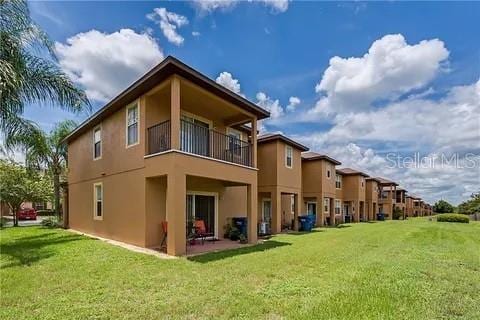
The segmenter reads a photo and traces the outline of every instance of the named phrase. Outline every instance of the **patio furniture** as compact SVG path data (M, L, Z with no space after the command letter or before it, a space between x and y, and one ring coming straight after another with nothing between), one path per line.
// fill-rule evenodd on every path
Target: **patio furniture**
M168 227L168 223L166 221L162 221L161 225L162 227L163 235L164 233L160 248L161 246L162 250L164 248L166 248L167 242Z
M196 220L194 223L195 232L194 237L196 239L200 239L203 245L206 238L209 237L213 236L213 234L208 232L207 232L204 220Z

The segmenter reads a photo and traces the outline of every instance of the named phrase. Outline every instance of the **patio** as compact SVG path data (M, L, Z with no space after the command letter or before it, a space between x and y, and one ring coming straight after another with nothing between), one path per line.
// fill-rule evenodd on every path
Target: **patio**
M202 244L200 240L196 240L194 244L187 244L187 256L190 257L206 253L218 252L220 251L233 249L244 248L254 244L242 244L238 242L227 239L222 239L220 240L207 240Z

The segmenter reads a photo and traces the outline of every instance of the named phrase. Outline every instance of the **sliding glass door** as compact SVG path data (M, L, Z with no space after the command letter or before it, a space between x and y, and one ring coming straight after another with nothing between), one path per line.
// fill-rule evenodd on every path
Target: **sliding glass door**
M206 231L208 233L217 236L216 223L216 194L192 193L187 193L186 204L187 226L187 236L192 234L194 231L194 222L197 220L203 220L205 225Z

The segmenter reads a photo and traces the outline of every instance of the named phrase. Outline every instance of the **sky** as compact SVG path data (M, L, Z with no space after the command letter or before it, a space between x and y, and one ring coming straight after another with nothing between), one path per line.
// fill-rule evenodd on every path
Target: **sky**
M280 132L306 145L313 151L332 156L342 162L342 166L361 170L373 176L382 176L396 181L412 194L419 195L431 203L442 198L456 204L480 190L480 42L477 34L480 29L480 3L409 2L301 2L278 1L100 2L30 2L31 16L54 40L60 66L80 86L85 89L95 109L99 108L168 55L174 56L226 87L270 111L272 116L260 124L262 132ZM33 105L26 108L25 116L37 122L46 130L50 130L55 123L64 119L84 120L88 114L75 115L43 106Z

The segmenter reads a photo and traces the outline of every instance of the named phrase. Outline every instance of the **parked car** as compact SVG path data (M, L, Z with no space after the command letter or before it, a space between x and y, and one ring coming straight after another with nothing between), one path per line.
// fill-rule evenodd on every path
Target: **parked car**
M37 218L37 213L35 209L31 208L23 208L25 209L21 209L17 212L17 216L18 220L36 220Z

